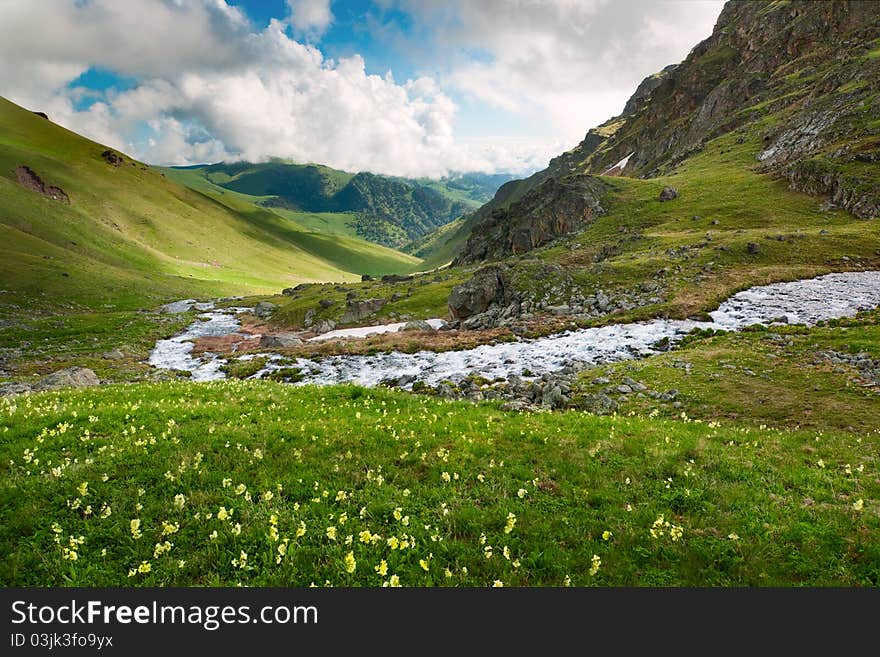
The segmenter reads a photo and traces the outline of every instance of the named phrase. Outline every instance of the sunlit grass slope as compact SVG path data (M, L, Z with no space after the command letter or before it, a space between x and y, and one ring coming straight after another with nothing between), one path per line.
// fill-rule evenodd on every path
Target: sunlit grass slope
M269 292L303 281L356 280L362 272L402 271L417 260L389 250L372 249L353 241L347 244L307 232L278 215L244 202L224 204L168 179L164 175L126 157L120 166L113 166L101 156L106 147L81 137L5 100L0 98L0 236L2 246L0 300L4 314L26 306L30 312L75 307L139 307L182 296ZM28 165L46 184L62 188L70 198L70 205L55 201L17 184L15 168Z

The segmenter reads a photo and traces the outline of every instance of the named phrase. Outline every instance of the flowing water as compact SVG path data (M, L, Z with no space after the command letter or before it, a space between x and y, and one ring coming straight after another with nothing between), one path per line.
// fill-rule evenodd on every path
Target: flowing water
M672 346L695 328L735 330L754 324L770 325L775 322L813 324L819 321L845 317L880 306L880 271L829 274L817 278L750 288L731 297L710 314L712 322L684 320L656 320L576 330L540 338L483 346L461 351L401 353L325 357L318 361L297 358L295 364L274 355L256 378L281 367L300 367L305 375L303 383L352 383L373 386L384 380L410 376L431 385L447 380L456 381L470 374L492 379L529 372L534 375L549 373L576 362L592 365L644 357L659 352L663 338ZM210 352L195 358L191 355L192 339L233 333L240 327L235 315L242 308L205 311L183 334L157 342L148 362L155 367L191 371L193 380L223 379L221 368L225 361ZM395 324L369 328L372 333L398 329L403 324ZM359 329L343 329L343 335L358 336Z

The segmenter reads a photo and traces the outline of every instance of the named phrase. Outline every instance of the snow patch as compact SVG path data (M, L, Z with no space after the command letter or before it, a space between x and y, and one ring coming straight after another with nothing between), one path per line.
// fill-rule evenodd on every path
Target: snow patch
M309 342L321 341L339 338L363 338L370 335L381 334L398 331L405 326L407 322L399 322L382 325L370 326L342 329L333 330L309 339ZM440 328L446 324L445 320L437 318L427 320L427 323L435 330Z

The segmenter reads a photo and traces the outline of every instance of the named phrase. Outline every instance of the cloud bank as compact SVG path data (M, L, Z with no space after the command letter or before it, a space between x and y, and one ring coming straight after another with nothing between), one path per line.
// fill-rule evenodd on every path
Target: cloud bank
M398 8L422 23L447 55L437 73L398 82L390 72L382 76L368 74L360 55L331 60L314 43L335 21L329 0L288 0L289 14L258 30L242 10L222 0L85 0L73 3L68 0L7 0L0 4L0 94L31 109L44 110L60 124L154 164L186 164L239 159L259 161L274 157L326 164L337 168L411 176L441 176L453 171L528 171L543 167L551 156L574 144L588 128L618 111L637 82L648 73L678 59L709 30L719 3L686 3L706 7L699 31L680 26L684 3L671 3L665 15L628 20L601 2L400 2ZM459 111L455 94L465 94L501 112L520 113L545 122L541 134L461 139L454 134ZM132 88L104 93L96 102L86 103L93 92L74 83L84 72L97 67L137 81Z

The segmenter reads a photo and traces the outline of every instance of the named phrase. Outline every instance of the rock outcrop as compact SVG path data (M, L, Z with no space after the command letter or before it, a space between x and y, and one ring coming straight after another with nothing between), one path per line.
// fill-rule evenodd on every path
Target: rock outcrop
M50 199L70 205L70 199L66 192L61 188L56 186L46 185L37 173L27 166L21 165L15 169L16 178L20 185L26 188L37 192Z
M358 322L370 316L382 308L388 301L383 298L374 298L372 299L360 300L350 299L348 300L346 309L340 318L340 323L344 324Z
M258 317L264 319L268 318L278 309L278 305L267 301L260 301L255 305L253 313Z
M459 320L468 318L486 312L492 305L505 305L509 295L503 272L500 267L493 266L478 270L471 279L453 288L448 300L448 308L453 318Z
M105 162L115 167L119 167L125 161L123 157L118 153L110 149L108 149L100 153Z
M607 186L597 177L573 174L563 177L552 177L544 181L508 207L497 207L475 225L466 245L454 262L458 265L496 259L515 254L525 253L559 238L584 228L598 215L605 213L600 203Z
M72 367L55 372L41 379L33 388L36 391L52 390L71 387L76 388L90 387L99 385L100 381L95 372L89 368L77 367Z

